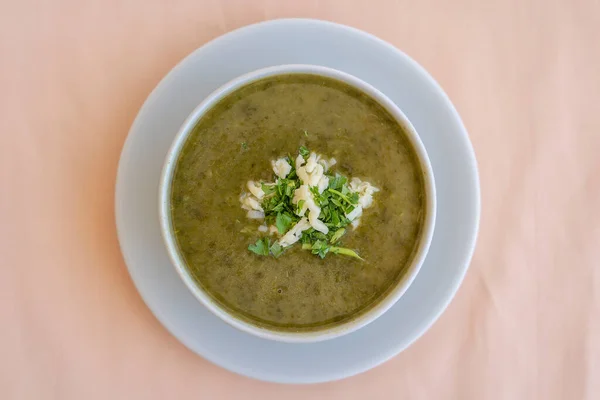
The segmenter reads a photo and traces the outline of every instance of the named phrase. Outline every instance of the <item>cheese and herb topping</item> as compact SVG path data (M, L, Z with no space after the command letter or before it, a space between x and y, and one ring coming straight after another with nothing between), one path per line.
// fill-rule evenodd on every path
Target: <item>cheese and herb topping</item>
M339 174L326 174L338 162L333 158L328 160L302 146L295 160L290 157L284 157L271 162L276 182L263 182L247 181L247 191L240 196L241 207L246 210L248 219L263 220L257 231L271 235L278 235L279 239L272 243L268 236L262 237L247 248L258 255L271 255L278 258L289 247L298 242L302 242L302 248L323 258L329 253L345 255L361 259L354 250L335 245L347 232L346 226L351 225L355 230L359 225L363 211L373 205L373 194L380 190L359 178L349 179Z

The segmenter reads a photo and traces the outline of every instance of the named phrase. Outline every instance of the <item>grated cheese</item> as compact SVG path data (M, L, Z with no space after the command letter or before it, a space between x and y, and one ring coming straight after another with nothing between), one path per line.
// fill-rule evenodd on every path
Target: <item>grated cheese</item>
M247 186L249 190L256 198L260 200L264 197L264 192L262 188L261 184L253 181L248 181Z
M240 197L240 201L242 204L242 208L246 210L254 210L262 212L264 211L259 202L256 198L251 195L245 193Z
M317 157L316 153L311 153L304 166L304 159L302 159L300 167L298 167L298 158L296 161L297 166L296 171L298 176L303 183L312 186L317 186L319 181L322 177L324 173L324 169L322 165L317 163Z
M304 217L296 224L279 240L279 244L284 247L290 246L297 242L300 238L303 231L310 229L311 226L308 220Z
M336 159L334 158L332 158L328 160L324 159L319 159L318 161L323 167L325 172L326 172L337 163Z
M362 207L364 209L370 208L373 202L373 198L372 197L374 193L379 191L379 189L373 186L368 182L363 181L358 178L352 178L349 184L351 190L359 193L359 203Z
M359 205L355 207L354 210L347 214L346 215L347 218L351 221L353 221L358 218L362 215L363 209L361 205Z
M247 212L247 218L252 219L263 219L265 218L265 214L261 211L251 210Z
M273 170L274 172L279 178L284 179L290 172L292 167L291 166L284 157L270 163L272 163Z
M299 188L295 190L294 195L292 199L292 203L297 205L300 200L304 201L302 208L298 212L298 216L304 216L308 209L308 220L313 228L325 234L327 234L329 230L327 226L321 221L318 218L321 212L321 208L317 205L311 192L307 184L302 184Z

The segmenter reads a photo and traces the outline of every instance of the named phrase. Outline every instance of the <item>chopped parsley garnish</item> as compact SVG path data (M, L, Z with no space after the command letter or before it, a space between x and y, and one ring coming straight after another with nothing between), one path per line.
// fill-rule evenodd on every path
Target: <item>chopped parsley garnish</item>
M278 243L274 243L270 248L270 253L276 258L277 258L284 252L284 248L280 245Z
M338 246L348 231L346 227L353 222L347 217L359 204L359 193L354 191L350 188L348 178L339 174L327 174L321 170L328 182L325 187L317 185L308 187L309 195L306 186L297 193L304 193L304 198L293 201L297 190L305 183L300 179L296 170L296 159L289 155L283 158L291 168L288 173L279 177L275 176L273 183L261 182L260 187L264 194L259 202L264 214L264 224L276 227L281 239L272 243L269 237L259 238L255 243L248 246L249 250L257 255L279 257L296 241L300 242L302 248L324 259L328 254L341 255L363 260L355 250ZM308 217L312 210L320 211L318 218L320 225L308 225ZM300 146L298 153L304 158L305 162L310 162L309 157L316 157L304 146ZM287 233L296 235L292 241L287 243L282 240ZM300 221L302 225L294 228ZM299 171L304 173L308 171Z
M278 213L276 219L276 226L279 232L279 233L283 234L288 231L293 221L292 217L287 213Z
M345 228L341 228L336 231L335 232L331 238L330 241L331 244L335 244L345 233Z
M248 245L248 249L258 255L269 255L270 242L270 238L262 238L257 240L255 244Z
M277 258L284 252L284 248L276 242L271 245L269 238L265 237L266 238L261 238L257 240L255 244L250 244L247 249L258 255L267 256L270 254L276 258Z
M310 152L305 146L301 146L299 149L299 154L303 156L306 159L310 153Z

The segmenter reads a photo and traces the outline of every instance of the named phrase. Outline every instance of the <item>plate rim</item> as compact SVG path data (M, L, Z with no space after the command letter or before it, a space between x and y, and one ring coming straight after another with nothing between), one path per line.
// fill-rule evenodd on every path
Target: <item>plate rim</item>
M181 59L168 71L147 96L139 110L128 132L119 157L115 183L115 216L117 237L123 259L135 287L146 306L165 329L181 343L195 354L228 371L254 379L270 382L296 384L306 384L336 381L365 372L386 362L407 348L424 335L439 318L453 300L464 279L472 261L479 233L481 213L481 191L478 165L474 149L463 121L450 99L439 83L419 64L404 52L382 39L372 34L350 26L325 20L306 18L281 18L258 22L240 27L216 37L205 43ZM331 373L323 379L301 380L289 379L285 381L255 376L223 364L216 358L206 354L200 354L183 341L164 321L160 311L153 308L147 300L135 278L135 274L131 265L132 261L124 249L122 219L119 193L123 192L123 177L125 166L124 157L133 145L133 132L137 130L145 116L149 104L160 95L162 90L187 61L195 57L196 53L253 30L273 25L285 25L291 23L317 24L361 36L374 42L401 57L436 90L436 94L441 97L458 125L468 158L467 162L473 175L472 183L474 207L473 214L473 222L469 243L465 242L467 249L464 253L464 264L450 284L451 288L444 300L438 304L437 309L423 320L427 320L410 339L394 347L385 355L343 372Z

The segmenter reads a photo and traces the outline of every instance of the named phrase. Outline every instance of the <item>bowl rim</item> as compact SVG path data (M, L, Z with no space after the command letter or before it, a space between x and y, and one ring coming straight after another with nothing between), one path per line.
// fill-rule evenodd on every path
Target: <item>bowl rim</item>
M329 67L307 64L282 64L258 69L239 76L222 85L206 97L188 116L179 129L167 153L163 166L159 183L159 215L161 235L172 264L185 285L195 298L211 312L225 322L242 331L261 338L290 343L309 343L332 339L355 331L375 320L396 303L408 289L418 273L424 261L433 236L436 216L436 205L435 182L430 161L424 146L415 128L398 106L379 90L362 80L350 74ZM425 218L418 247L405 274L376 305L359 316L339 325L313 331L280 331L253 324L231 313L219 304L193 279L179 250L173 233L170 209L170 189L178 157L183 146L199 120L221 100L233 92L249 84L268 77L290 74L308 74L322 76L343 82L359 90L373 99L387 110L404 129L405 133L417 155L423 174L426 197Z

